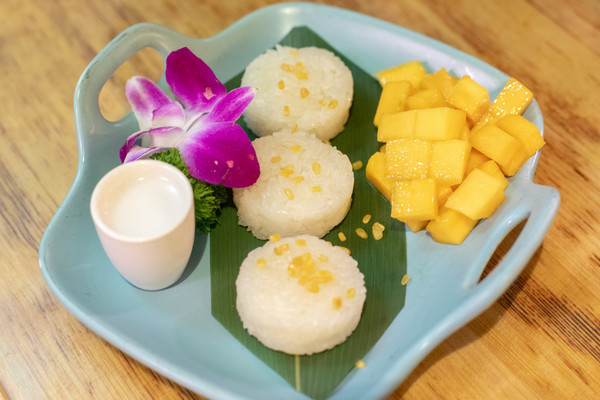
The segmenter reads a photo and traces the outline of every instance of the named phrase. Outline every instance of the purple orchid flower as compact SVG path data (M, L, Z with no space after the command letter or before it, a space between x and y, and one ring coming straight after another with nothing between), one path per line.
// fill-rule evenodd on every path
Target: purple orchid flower
M202 181L213 184L221 184L228 187L246 187L256 182L260 173L259 165L254 148L244 131L236 122L255 95L251 87L241 87L228 92L209 67L187 48L182 48L169 54L166 61L166 80L174 94L181 102L173 101L151 80L138 76L131 78L126 85L126 95L139 124L140 131L130 135L120 150L120 158L122 162L129 162L137 159L144 158L172 147L177 147L192 176ZM141 146L136 144L139 137L143 138Z

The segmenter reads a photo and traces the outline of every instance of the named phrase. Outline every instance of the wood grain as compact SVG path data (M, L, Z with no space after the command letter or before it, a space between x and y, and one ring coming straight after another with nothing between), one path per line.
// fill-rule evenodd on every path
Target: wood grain
M595 399L600 393L600 74L600 3L596 0L566 2L534 0L480 1L409 0L398 2L383 0L325 2L379 18L438 39L484 61L523 81L534 93L544 114L547 145L542 151L534 182L559 188L562 198L561 208L543 244L513 286L491 308L439 345L389 398L394 399L473 399L484 398ZM78 156L73 117L73 90L83 69L114 36L137 22L153 22L194 37L211 37L250 12L274 2L257 0L147 1L3 0L0 4L0 222L0 397L15 399L204 398L164 378L116 349L85 327L62 306L47 287L40 272L37 253L44 230L70 188L76 172ZM151 54L144 54L119 70L102 92L102 111L113 120L129 110L122 93L123 82L133 71L153 77L161 75L160 62Z

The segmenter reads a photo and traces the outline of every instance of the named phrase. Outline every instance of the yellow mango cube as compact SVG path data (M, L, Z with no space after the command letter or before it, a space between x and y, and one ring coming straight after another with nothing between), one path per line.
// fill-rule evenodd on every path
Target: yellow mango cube
M436 184L435 179L417 179L413 180L403 180L395 182L392 190L391 213L391 217L404 222L409 221L420 221L433 219L437 216L438 208Z
M421 80L426 74L426 71L422 64L418 61L411 61L377 72L375 75L379 81L382 87L388 82L397 81L408 80L414 88L418 87Z
M466 141L470 141L470 130L467 124L465 124L458 139Z
M487 160L476 168L498 179L502 182L503 186L503 191L508 187L509 183L505 177L503 173L496 162L492 160Z
M528 158L524 145L520 141L503 130L494 125L486 125L471 136L471 143L473 147L493 160L496 161L502 171L507 176L513 176Z
M470 78L467 74L456 82L446 100L450 104L460 110L464 110L469 120L473 123L477 122L482 115L487 111L490 105L490 99L488 90L484 87Z
M438 193L438 204L439 206L443 206L449 197L453 192L452 188L449 186L439 185L438 183L437 187Z
M467 164L465 172L465 176L469 174L472 170L478 167L485 162L489 161L490 159L489 157L482 153L478 150L474 148L472 148L469 156L469 160Z
M516 174L519 170L525 163L528 159L527 154L523 147L521 147L508 165L498 165L506 177L511 177Z
M445 206L459 212L468 217L475 220L490 217L505 199L504 184L494 177L478 169L474 169L454 191L446 201Z
M520 115L527 107L533 99L533 93L524 85L516 79L511 77L507 83L490 105L487 112L482 115L472 131L477 131L487 124L498 120L506 115Z
M426 228L426 227L430 220L419 220L417 221L402 221L405 225L409 227L409 229L413 232L417 232L421 231Z
M378 105L374 119L374 125L378 127L381 115L400 112L405 110L405 106L406 100L412 89L412 87L409 81L403 80L405 81L397 81L389 82L383 86Z
M440 185L450 186L460 184L463 180L471 149L470 142L456 139L450 140L438 141L432 143L431 158L430 162L429 177L434 178Z
M451 187L447 186L441 186L436 184L437 188L438 208L442 206L446 201L449 197L451 195L452 191ZM417 221L404 221L405 224L410 228L412 232L417 232L425 229L428 224L431 220L419 220Z
M413 137L417 114L417 110L411 110L390 114L385 114L381 116L377 132L377 140L384 143L393 140L411 138Z
M385 196L388 201L391 201L391 192L392 194L393 181L387 176L385 167L384 154L380 152L375 152L368 160L366 168L366 177L377 189L381 193Z
M461 135L463 128L466 123L466 115L464 111L454 109L447 107L432 108L417 110L415 123L413 137L425 140L441 140L458 139Z
M524 145L528 158L535 154L545 143L545 142L541 134L536 125L531 122L521 115L508 115L501 118L496 122L496 126L504 130L514 137L520 140Z
M457 139L463 136L466 123L466 114L462 111L447 107L430 108L404 111L398 113L382 115L378 129L377 136L377 140L381 142L386 142L397 139L416 138L426 140L442 140Z
M422 89L418 90L413 94L407 97L405 105L408 110L429 108L442 107L447 106L446 100L442 94L438 89L434 88L432 89Z
M434 240L440 243L460 245L476 225L478 221L470 218L452 209L445 207L441 207L439 211L438 217L430 221L426 228Z
M458 78L450 75L446 69L443 68L431 74L428 74L422 78L420 85L421 88L426 89L435 89L439 90L444 97L445 100L458 80Z
M384 155L384 162L387 176L391 179L396 180L423 179L428 177L431 155L431 142L417 139L398 139L387 143Z

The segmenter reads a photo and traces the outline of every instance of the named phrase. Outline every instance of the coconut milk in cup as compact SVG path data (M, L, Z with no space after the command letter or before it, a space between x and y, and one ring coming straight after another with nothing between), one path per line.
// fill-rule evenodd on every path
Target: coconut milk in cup
M121 165L108 172L98 183L93 191L90 203L91 215L101 243L111 262L123 277L136 287L147 290L158 290L170 286L180 278L188 262L193 246L195 231L194 205L192 187L184 174L172 165L157 160L138 160Z

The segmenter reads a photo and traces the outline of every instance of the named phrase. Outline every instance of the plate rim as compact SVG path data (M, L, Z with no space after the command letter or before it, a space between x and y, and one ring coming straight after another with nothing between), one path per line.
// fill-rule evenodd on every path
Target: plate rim
M160 361L129 352L123 345L117 335L112 335L100 327L97 321L86 319L67 295L61 291L52 277L44 258L50 250L50 241L53 232L60 223L59 216L63 213L65 205L73 202L81 182L89 177L86 173L83 158L91 145L80 138L78 130L79 156L78 171L72 186L44 233L40 245L39 256L40 266L46 282L63 305L85 324L102 337L134 358L183 385L205 395L223 398L244 398L209 382L190 382L187 377L182 378L177 372L161 366ZM486 68L491 68L499 74L504 74L480 60L434 39L387 22L349 10L320 4L295 2L291 3L282 3L259 9L245 16L218 34L208 38L188 38L188 40L210 43L228 35L243 24L248 24L258 19L274 15L295 13L305 15L313 13L325 13L334 18L343 20L350 19L381 30L395 32L394 34L404 34L412 39L461 56ZM450 326L446 323L444 331L431 336L428 347L423 349L410 360L412 365L409 369L401 368L397 362L383 378L383 382L370 391L370 395L379 397L391 393L424 357L440 342L456 330L457 326ZM558 207L560 197L555 189L551 190L543 189L550 200L548 210L550 217L542 227L547 230ZM514 181L523 187L538 187L531 181L539 153L530 161L531 165L526 174L522 174ZM515 273L519 274L522 269L518 265L502 283L507 286L516 278ZM131 28L129 28L111 42L107 47L117 44ZM486 303L491 300L489 291L482 291L481 296L486 295ZM475 318L483 309L474 314L470 314L468 320ZM83 73L76 92L76 96L80 85L88 70ZM501 293L492 293L495 301L503 292ZM102 51L96 58L103 57ZM339 396L340 391L331 397ZM132 27L138 27L143 24L139 24ZM351 382L351 377L345 383ZM171 30L172 34L178 34Z

